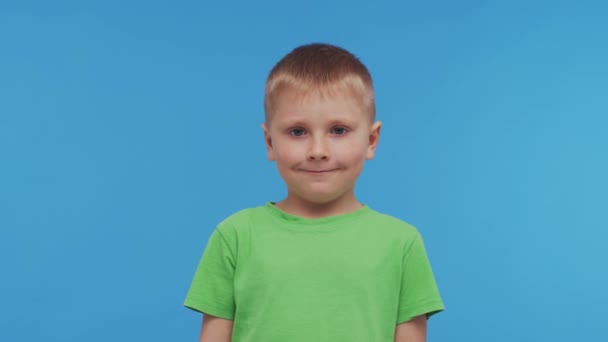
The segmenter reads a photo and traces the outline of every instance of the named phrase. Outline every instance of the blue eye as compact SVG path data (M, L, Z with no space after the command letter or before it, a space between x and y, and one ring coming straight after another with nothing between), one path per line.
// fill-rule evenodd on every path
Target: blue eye
M341 135L345 134L347 131L347 129L343 127L335 127L337 128L333 128L332 131L334 134Z
M289 131L289 134L293 136L300 136L304 134L304 130L300 128L294 128Z

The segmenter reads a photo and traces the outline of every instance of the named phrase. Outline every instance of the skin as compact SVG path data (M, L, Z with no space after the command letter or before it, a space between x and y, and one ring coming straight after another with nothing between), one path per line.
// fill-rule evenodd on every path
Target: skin
M364 162L374 157L380 135L381 123L373 121L357 100L347 95L330 97L311 94L304 96L295 92L286 92L278 99L268 122L262 124L268 159L276 163L279 172L287 186L288 193L286 198L275 204L279 208L288 213L302 217L315 218L348 213L359 209L363 206L356 198L354 192L355 183L363 168ZM234 322L205 314L199 342L230 342ZM426 342L426 316L418 316L407 322L395 326L395 342Z
M288 195L285 199L277 203L277 207L291 214L311 218L342 214L357 210L362 206L355 197L354 191L355 183L361 172L365 161L373 158L379 140L381 123L372 121L358 101L348 96L323 97L316 94L305 96L292 91L281 95L269 120L262 125L269 160L274 161L280 174L287 186Z
M426 315L422 315L414 318L406 322L397 325L396 328L394 342L426 342L427 330L427 319Z
M203 316L203 320L201 330L199 337L199 342L230 342L231 340L233 328L233 321L205 314Z

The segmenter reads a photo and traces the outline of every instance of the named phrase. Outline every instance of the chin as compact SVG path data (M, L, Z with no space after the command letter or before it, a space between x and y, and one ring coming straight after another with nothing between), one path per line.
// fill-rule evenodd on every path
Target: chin
M297 196L306 201L317 205L321 205L325 204L330 203L337 200L346 195L347 192L318 191L308 191L304 192L297 192Z

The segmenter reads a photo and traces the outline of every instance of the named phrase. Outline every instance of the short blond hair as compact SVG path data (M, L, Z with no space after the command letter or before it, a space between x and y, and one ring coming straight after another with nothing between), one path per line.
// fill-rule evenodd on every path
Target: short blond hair
M354 55L343 48L329 44L313 43L295 48L275 65L269 74L266 84L264 101L265 117L268 122L274 110L277 98L286 90L295 90L303 95L314 94L323 96L344 95L345 91L350 95L361 101L364 111L368 113L372 121L375 119L375 104L372 78L366 66Z

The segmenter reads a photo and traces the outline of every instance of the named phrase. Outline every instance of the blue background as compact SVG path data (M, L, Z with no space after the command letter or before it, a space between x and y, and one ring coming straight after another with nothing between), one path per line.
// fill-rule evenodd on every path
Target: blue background
M200 327L200 316L181 305L210 232L220 220L239 209L283 198L285 191L274 165L266 160L260 125L263 119L262 97L265 77L274 63L298 44L321 41L342 45L358 55L374 74L379 118L384 124L377 158L367 164L358 186L359 199L374 208L399 217L417 226L423 234L447 310L430 321L429 341L607 341L606 318L608 275L606 246L608 197L608 8L601 1L474 1L396 2L315 1L301 2L119 1L1 2L0 8L0 341L195 341Z

